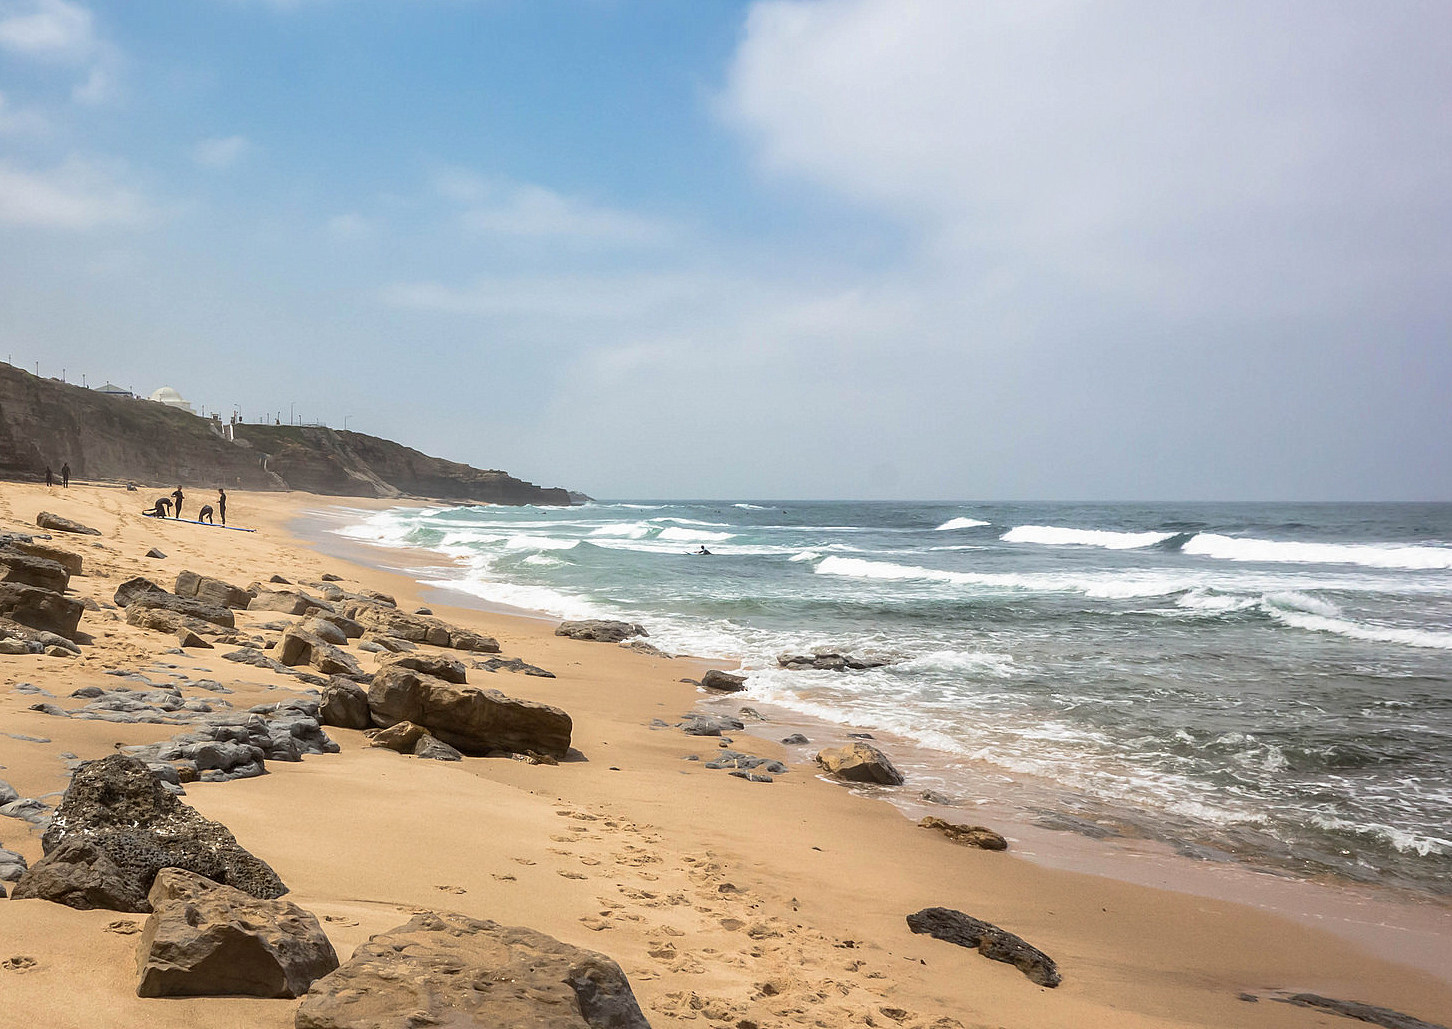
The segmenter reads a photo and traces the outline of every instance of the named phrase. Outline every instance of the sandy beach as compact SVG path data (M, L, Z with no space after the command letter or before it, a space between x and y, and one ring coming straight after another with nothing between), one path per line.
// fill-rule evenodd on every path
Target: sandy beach
M1016 856L958 845L916 825L889 803L830 780L763 729L734 735L734 748L791 764L768 785L705 768L719 741L686 735L674 724L709 697L684 680L712 666L554 636L552 621L444 604L408 577L318 547L295 531L305 513L345 503L309 494L232 493L228 518L253 534L140 517L150 495L75 482L68 491L8 482L0 490L0 531L33 532L43 510L98 528L100 536L53 535L52 544L85 556L71 592L98 604L81 619L81 657L0 656L0 776L24 796L56 804L69 779L68 762L170 737L176 726L73 720L29 709L39 700L74 709L73 690L117 683L108 671L221 682L234 709L302 694L307 686L289 676L220 659L224 648L173 653L174 637L129 626L110 602L119 583L138 574L168 588L185 569L244 586L277 574L309 592L327 572L345 589L386 591L408 612L426 603L439 618L497 638L503 655L552 671L556 678L471 670L468 681L569 712L577 757L549 766L493 757L433 762L374 747L362 731L328 728L341 753L268 764L268 775L239 781L187 783L185 802L231 829L241 844L269 863L291 890L288 898L319 917L340 957L420 910L451 911L525 927L610 955L623 967L652 1025L752 1026L1301 1027L1356 1024L1338 1015L1279 1002L1283 995L1306 992L1395 1009L1434 1023L1452 1021L1452 970L1398 960L1383 938L1368 946L1256 906L1049 867ZM298 1001L237 998L142 1000L135 993L136 915L8 899L0 903L0 1002L15 1021L37 1026L292 1026ZM1033 984L1013 966L910 931L904 916L933 905L956 909L1015 932L1056 959L1064 982L1052 990ZM40 831L20 819L1 819L0 843L33 863L42 856ZM277 620L276 612L236 612L239 629ZM374 654L355 653L365 671L374 668Z

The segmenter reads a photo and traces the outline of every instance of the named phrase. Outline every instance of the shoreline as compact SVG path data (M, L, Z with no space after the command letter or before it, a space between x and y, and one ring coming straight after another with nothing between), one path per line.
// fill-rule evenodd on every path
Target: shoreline
M1011 856L1055 870L1087 874L1124 883L1256 907L1307 926L1324 929L1364 946L1380 957L1417 967L1452 983L1452 898L1433 893L1325 876L1309 876L1237 855L1225 860L1197 859L1180 853L1165 840L1131 836L1101 839L1068 829L1058 830L1038 825L1027 816L1032 810L1010 798L1017 781L947 807L918 799L911 785L900 790L861 789L864 801L879 801L896 809L910 824L927 815L988 822L1012 842ZM874 726L820 719L794 709L733 694L720 696L698 693L696 707L709 712L734 714L744 699L768 715L766 722L745 721L744 733L773 745L783 734L806 732L812 743L786 749L796 760L807 765L818 748L848 742L848 732L871 730L892 756L907 752L938 755L922 745ZM450 555L424 547L377 544L346 537L334 530L348 521L335 513L350 509L340 508L304 514L290 527L321 552L366 563L397 574L410 575L424 567L457 568L459 561ZM433 600L505 617L529 619L552 625L560 620L552 614L487 601L466 591L415 582ZM741 663L742 655L678 655L678 659L720 665ZM389 556L424 555L430 560L400 568ZM435 505L380 503L378 510L425 509Z
M925 1029L982 1024L1042 1027L1266 1026L1300 1029L1343 1021L1274 1000L1291 990L1391 1007L1428 1020L1452 1020L1452 987L1443 976L1371 955L1364 945L1250 906L1045 867L1030 860L958 846L913 825L892 805L868 803L771 739L737 733L734 747L791 765L772 785L748 783L682 758L714 752L717 740L685 736L670 723L709 698L678 680L708 665L556 637L541 619L430 602L441 618L497 637L503 652L557 673L553 679L470 671L469 682L568 710L580 759L549 766L482 757L446 765L372 748L361 732L328 728L342 753L268 764L269 775L233 782L188 784L186 801L275 867L298 904L320 915L340 956L419 909L449 910L530 927L619 960L652 1024L718 1027L889 1024ZM77 595L108 601L119 580L141 573L165 584L183 568L242 584L277 573L303 585L327 573L344 575L346 588L384 589L410 611L427 592L406 573L327 554L290 527L314 509L347 506L352 498L233 493L229 515L261 530L254 536L140 518L127 497L74 485L69 495L7 483L0 491L2 527L23 530L43 508L98 527L103 535L68 545L87 556L87 573L71 582ZM1 657L0 725L45 744L0 735L0 775L34 798L65 788L65 752L85 759L173 735L177 727L82 721L32 711L35 695L13 690L23 680L47 691L65 708L78 685L116 685L106 671L140 669L154 679L208 675L234 690L234 707L301 693L297 680L218 659L221 651L172 652L174 639L133 628L104 608L81 621L92 638L80 658ZM0 900L0 938L36 964L24 974L0 972L8 1010L38 1026L292 1026L296 1002L230 998L145 1001L134 996L134 939L107 930L116 913ZM956 908L1020 934L1056 959L1066 979L1058 989L1038 988L1013 967L908 931L903 916L935 904ZM0 820L0 842L36 861L40 834L19 821ZM239 612L237 621L255 631L276 615ZM171 556L144 558L150 546Z

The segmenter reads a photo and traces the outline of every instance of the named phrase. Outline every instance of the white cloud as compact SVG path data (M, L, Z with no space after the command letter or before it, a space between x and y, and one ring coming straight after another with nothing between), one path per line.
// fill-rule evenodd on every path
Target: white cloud
M662 222L568 196L536 184L486 178L463 169L446 168L435 176L434 187L442 197L462 207L461 222L470 231L516 237L574 241L586 244L643 245L664 243L671 235L671 228Z
M0 18L0 48L19 54L41 58L74 61L88 59L97 52L99 46L90 11L80 5L63 0L37 0L31 4L11 5L9 13Z
M434 282L395 283L385 288L381 298L391 306L451 315L539 319L546 324L552 320L576 323L660 318L677 310L682 305L699 305L713 290L708 279L666 272L617 275L556 275L481 277L464 286L452 286Z
M73 158L48 172L27 171L0 160L0 223L35 227L74 230L87 230L109 225L127 225L144 221L150 214L149 207L137 192L118 183L108 168Z
M233 165L253 147L247 138L241 135L233 135L225 137L214 137L196 143L191 149L192 160L199 166L214 169L226 169Z
M75 84L71 92L72 99L77 103L89 106L93 106L108 102L116 95L117 90L116 77L113 69L106 63L98 63L91 68L84 80Z
M16 109L8 101L4 94L0 92L0 134L32 134L37 135L47 133L51 127L48 119L37 111L26 109Z
M356 212L348 212L330 218L327 223L328 233L340 239L363 239L373 234L373 227L372 223Z

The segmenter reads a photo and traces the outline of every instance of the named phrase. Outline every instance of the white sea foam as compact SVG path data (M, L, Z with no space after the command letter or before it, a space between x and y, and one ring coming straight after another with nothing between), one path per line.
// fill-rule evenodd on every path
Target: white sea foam
M768 508L747 503L737 503L733 505L736 508L744 510L754 510L759 511L764 510L768 510Z
M593 537L614 537L638 539L645 537L652 531L652 527L645 523L639 522L622 523L602 525L595 529L589 534Z
M808 550L797 553L789 559L792 562L809 562L819 560L823 555L816 551Z
M734 534L729 532L718 532L693 529L678 528L673 526L662 529L656 539L678 542L696 543L725 541L733 538Z
M1225 613L1247 609L1256 606L1260 598L1212 593L1197 589L1178 597L1175 604L1182 609L1212 613Z
M542 554L532 554L522 560L522 564L540 567L561 567L567 563L559 558L552 557Z
M506 544L506 549L511 551L530 550L552 550L559 551L572 549L579 545L580 540L565 539L527 535L520 535L509 538Z
M1025 525L1012 528L1000 537L1003 542L1045 545L1065 545L1088 546L1117 550L1137 549L1163 542L1173 537L1175 533L1149 532L1122 532L1103 530L1090 530L1039 525Z
M1377 568L1419 570L1452 569L1452 547L1314 543L1231 537L1213 533L1199 533L1185 543L1182 553L1233 561L1275 563L1351 564Z
M938 650L891 666L895 671L916 673L927 672L970 673L985 673L1002 678L1013 676L1017 670L1012 656L1008 654L974 651Z
M1099 599L1128 599L1138 597L1163 596L1190 589L1199 583L1171 573L1134 571L1078 576L1047 573L980 573L958 572L856 558L827 556L814 568L816 574L891 581L918 581L990 589L1035 592L1075 592Z
M1346 619L1296 610L1287 610L1269 603L1265 609L1270 616L1284 624L1310 631L1329 633L1362 641L1394 643L1413 647L1452 650L1452 632L1405 628L1365 624Z
M949 531L959 529L983 526L990 524L989 522L983 520L966 517L955 517L936 527L936 531Z

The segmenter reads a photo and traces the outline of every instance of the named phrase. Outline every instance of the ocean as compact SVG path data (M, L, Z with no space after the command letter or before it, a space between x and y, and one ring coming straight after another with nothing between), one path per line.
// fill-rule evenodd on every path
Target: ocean
M591 504L570 509L478 507L361 512L340 534L369 544L443 552L454 567L420 569L421 581L488 601L563 617L627 618L647 625L652 643L670 652L710 656L748 675L748 689L732 699L874 734L909 778L909 793L926 787L957 798L1008 797L1022 822L1099 837L1159 841L1192 858L1243 863L1281 873L1452 895L1452 504L1144 504L683 501ZM776 656L818 647L887 662L862 671L786 670Z

